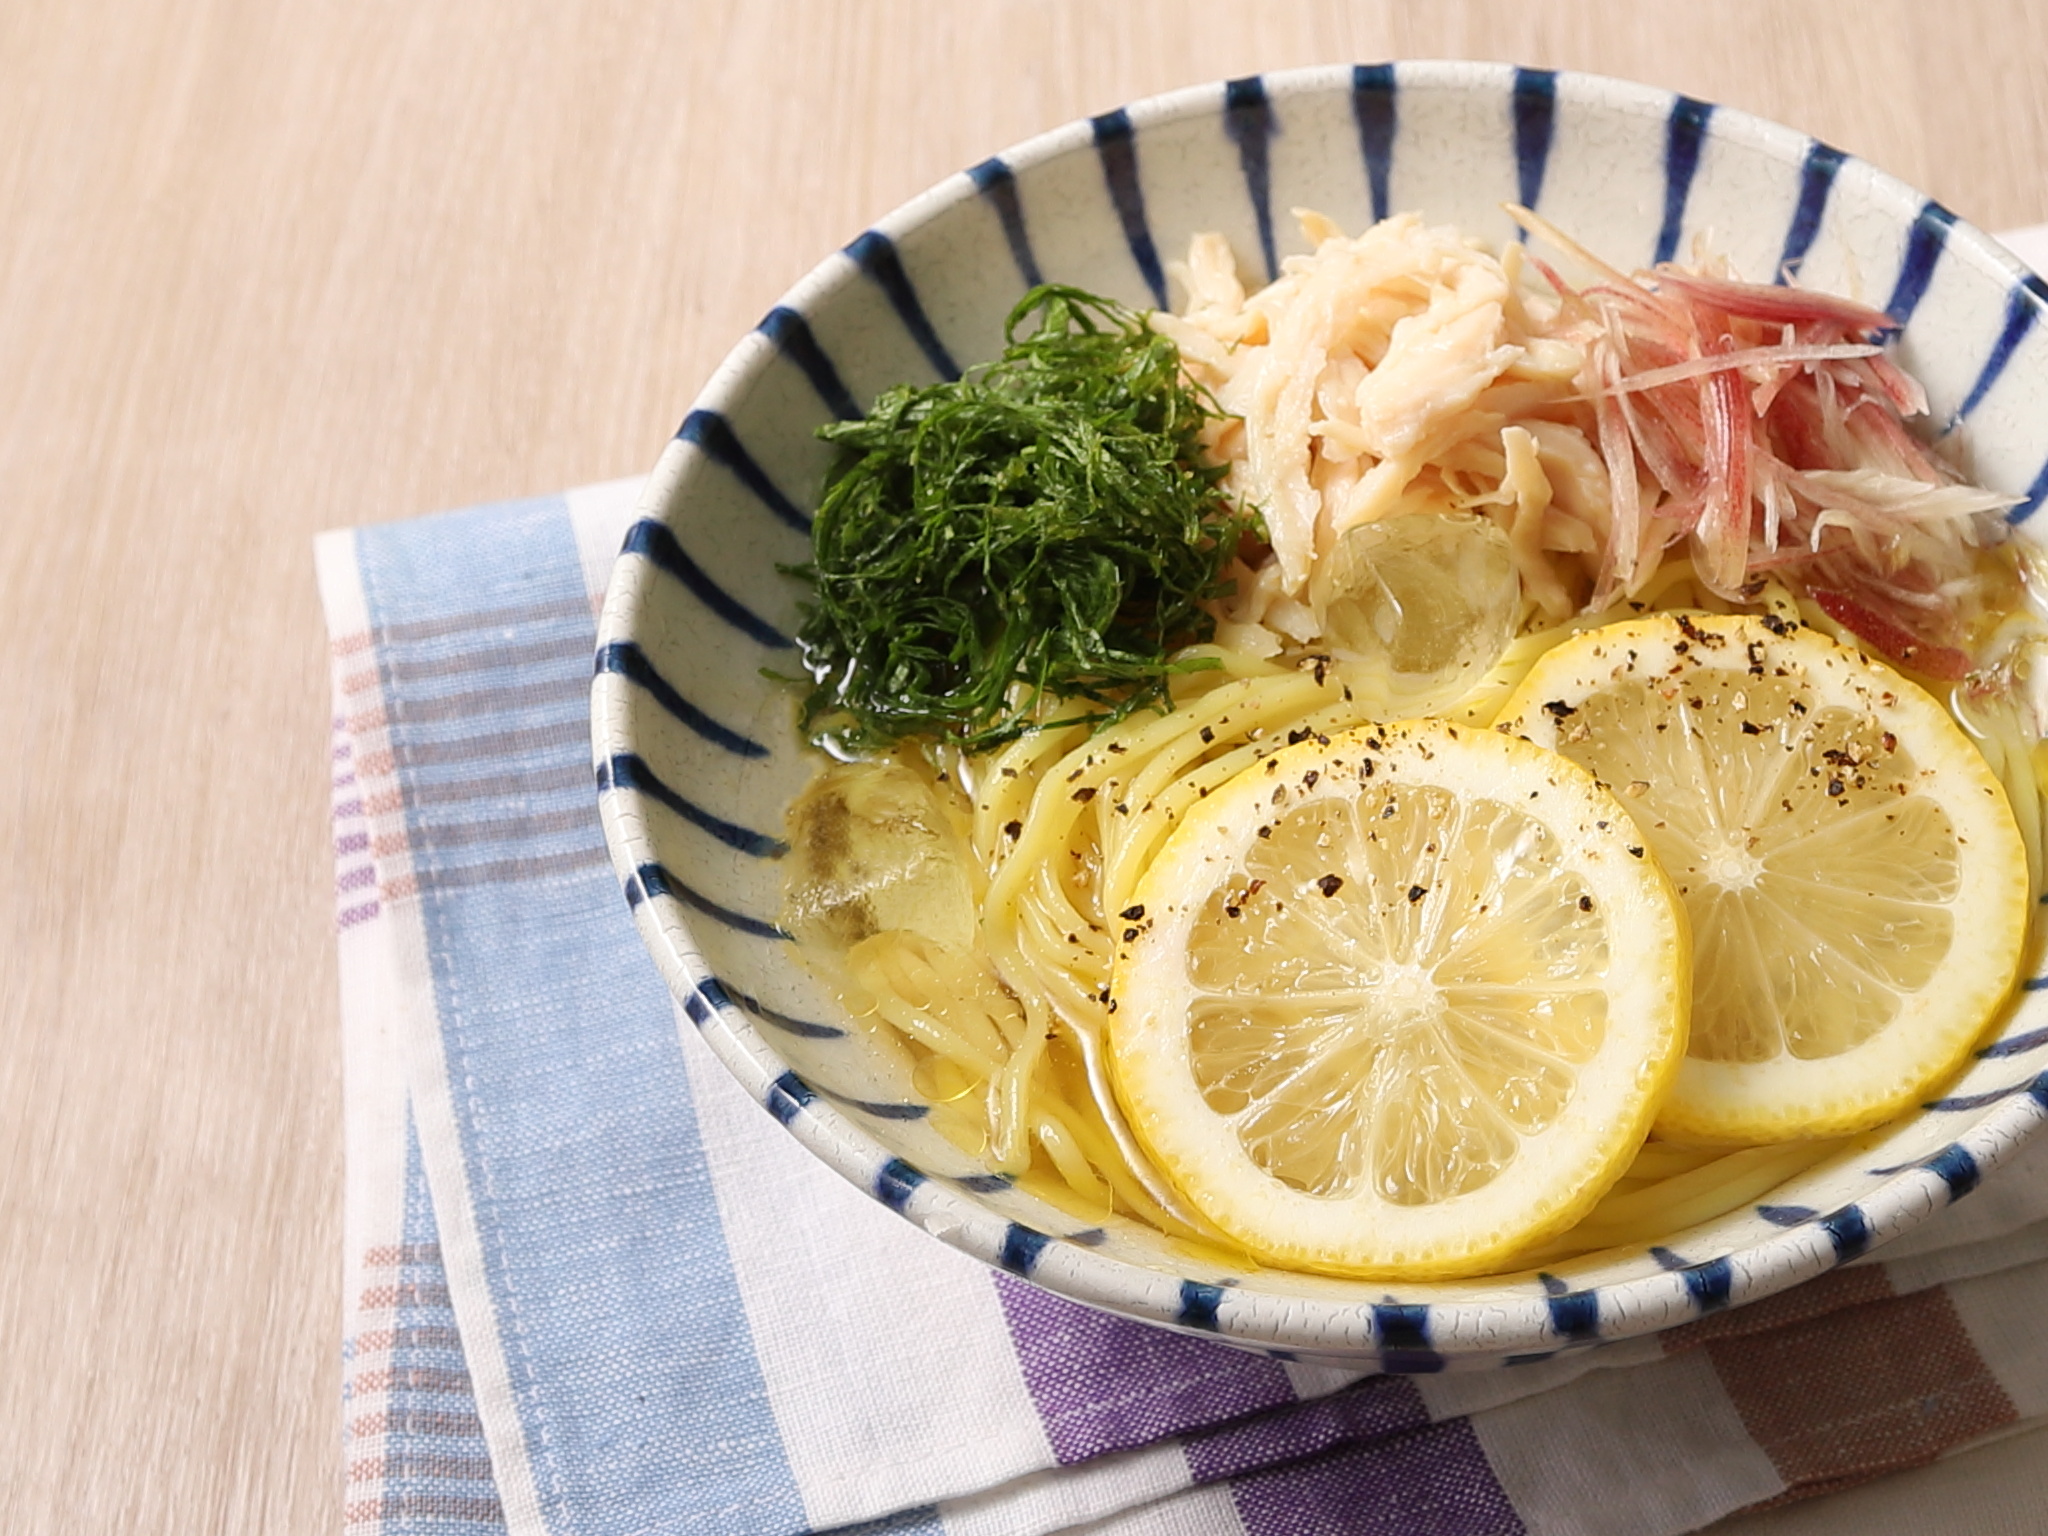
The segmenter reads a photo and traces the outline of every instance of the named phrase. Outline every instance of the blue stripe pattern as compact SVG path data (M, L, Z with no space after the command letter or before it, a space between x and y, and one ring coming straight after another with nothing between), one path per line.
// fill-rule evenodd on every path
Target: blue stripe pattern
M1758 1216L1773 1225L1787 1228L1799 1226L1815 1218L1817 1211L1810 1207L1802 1205L1761 1204L1755 1207Z
M1261 78L1253 76L1227 82L1223 128L1237 147L1241 169L1255 216L1267 281L1279 276L1271 206L1269 147L1271 137L1280 130Z
M670 897L735 931L770 940L786 941L791 936L772 924L726 907L708 898L678 879L660 863L650 861L640 865L625 882L625 894L630 907L637 907L647 900L657 897Z
M1354 65L1352 80L1352 107L1358 133L1361 157L1366 167L1374 220L1386 219L1391 211L1389 187L1393 147L1397 124L1396 81L1394 66L1389 63Z
M1031 246L1013 171L1000 157L992 157L970 168L968 174L983 197L996 212L1014 261L1027 288L1040 286L1045 281Z
M1047 1234L1020 1223L1012 1222L1008 1226L997 1261L1001 1267L1021 1277L1028 1278L1051 1239Z
M758 1021L795 1037L820 1040L843 1038L846 1032L839 1027L802 1019L769 1007L750 995L741 992L731 999L725 999L723 987L714 979L703 983L702 990L715 993L721 1001L734 1002Z
M1776 281L1783 284L1797 272L1817 235L1829 196L1837 174L1846 158L1842 152L1818 140L1810 142L1802 167L1800 193L1792 222L1788 230L1777 268Z
M706 995L705 988L699 987L688 994L683 1000L685 1014L695 1026L701 1029L716 1015L719 1005L717 1001Z
M2037 318L2041 303L2027 285L2023 284L2010 292L2004 324L1991 352L1955 415L1957 420L1967 417L1978 406L2002 373Z
M1379 1345L1381 1369L1389 1372L1409 1374L1435 1373L1445 1368L1445 1358L1434 1349L1431 1337L1430 1309L1426 1304L1390 1303L1372 1305L1373 1334Z
M1941 1112L1963 1112L1981 1109L2028 1091L2030 1082L2022 1082L1995 1089L1968 1094L1947 1096L1925 1103L1922 1107L1927 1110Z
M1951 1201L1959 1200L1976 1188L1981 1178L1981 1169L1974 1158L1963 1146L1952 1144L1930 1157L1925 1166L1939 1177L1947 1188Z
M638 554L678 581L713 614L751 640L769 649L793 649L794 642L735 598L731 597L685 552L667 524L655 519L641 519L628 530L621 554Z
M926 1181L925 1174L902 1159L893 1157L886 1161L877 1173L873 1190L875 1198L890 1209L900 1214L904 1212L916 1189Z
M1900 326L1907 323L1923 297L1945 246L1948 232L1956 217L1939 203L1930 200L1923 205L1912 226L1900 269L1891 297L1883 307Z
M1134 128L1127 113L1121 109L1090 119L1094 142L1111 199L1133 259L1149 289L1158 308L1167 307L1166 285L1161 263L1148 224L1138 167Z
M1596 1291L1578 1290L1547 1298L1547 1305L1552 1328L1562 1338L1575 1342L1595 1340L1600 1336L1598 1295Z
M1733 1272L1729 1259L1718 1257L1678 1271L1695 1308L1703 1313L1718 1311L1728 1305L1732 1291Z
M2038 473L2019 503L2007 515L2009 523L2016 525L2024 522L2038 510L2044 498L2048 496L2048 463L2044 463L2043 468Z
M778 859L788 852L787 843L715 816L673 790L636 754L616 754L598 766L597 777L600 793L619 790L638 792L666 807L728 847L757 858Z
M784 1071L770 1084L763 1102L766 1109L781 1125L788 1126L805 1107L815 1101L815 1091L792 1071Z
M1213 1332L1219 1329L1218 1311L1225 1292L1222 1286L1183 1279L1180 1286L1180 1303L1178 1320L1182 1325Z
M1663 219L1653 257L1653 264L1669 261L1674 257L1683 228L1684 212L1713 109L1713 105L1680 95L1674 101L1667 127L1665 162L1666 187Z
M474 802L450 807L417 792L457 772L503 774L510 758L399 769L440 1046L454 1090L443 1103L484 1243L478 1251L516 1418L548 1525L596 1536L642 1531L722 1533L737 1489L764 1526L800 1531L806 1517L765 1390L713 1194L670 997L623 914L595 818L548 837L515 835L506 845L438 840L444 817L477 818ZM388 636L411 624L421 638L380 642L379 658L423 666L561 636L566 671L585 675L596 642L567 505L557 498L518 509L497 508L364 529L355 538L370 623ZM480 725L514 728L554 717L511 701L489 721L411 721L402 708L391 711L393 739L425 745L471 738ZM581 788L561 791L562 803L590 805L588 745L570 741L517 760L522 770L578 765ZM452 593L480 610L554 612L565 617L456 633L447 626ZM555 851L589 859L533 880L487 876L511 855ZM405 700L446 696L474 683L457 673L406 685ZM603 1051L590 1050L592 1020L568 999L603 998ZM507 810L530 817L545 807L529 799ZM699 1428L720 1424L715 1445ZM522 678L547 672L525 662Z
M895 1121L912 1121L925 1118L930 1112L928 1104L911 1102L866 1100L822 1089L835 1102L880 1119Z
M863 273L880 287L903 324L940 378L950 381L959 379L961 371L933 327L904 268L894 243L880 231L868 230L846 247L846 253Z
M796 310L778 304L765 316L758 328L780 351L799 367L823 402L840 419L856 419L864 414L840 376L836 367L813 333L806 318Z
M622 676L646 691L661 708L699 737L736 755L749 758L762 758L770 755L767 747L723 725L692 704L662 677L635 641L615 641L602 646L595 656L595 672Z
M698 408L687 415L675 436L698 447L706 456L731 471L742 484L788 528L808 538L812 520L777 488L740 442L730 425L720 413Z
M1997 1059L2022 1054L2048 1043L2048 1027L2043 1027L1998 1041L1981 1049L1977 1054L1981 1059ZM2032 980L2027 985L2028 990L2034 990L2036 983Z
M1539 202L1554 131L1556 80L1555 71L1524 68L1516 68L1512 99L1519 204L1533 210ZM1517 228L1516 239L1526 239L1526 232Z
M1868 1247L1873 1235L1867 1219L1858 1206L1850 1205L1820 1219L1820 1226L1827 1234L1834 1248L1837 1263L1845 1263L1861 1255Z

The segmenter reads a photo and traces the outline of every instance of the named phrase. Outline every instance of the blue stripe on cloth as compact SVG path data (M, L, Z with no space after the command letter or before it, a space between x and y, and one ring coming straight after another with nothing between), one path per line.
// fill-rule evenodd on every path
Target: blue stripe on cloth
M506 1529L440 1255L439 1236L413 1118L408 1109L401 1242L392 1310L391 1385L386 1398L383 1483L377 1494L379 1536L500 1536Z
M623 909L594 817L550 842L592 862L552 866L530 879L501 857L499 878L452 878L473 850L440 845L416 792L420 774L397 756L448 1079L462 1087L451 1102L502 1357L547 1528L608 1536L634 1532L797 1532L806 1528L803 1507L769 1405L710 1184L671 1005ZM364 530L358 536L359 567L373 627L458 628L463 610L563 607L582 596L579 556L563 500L550 498ZM394 747L513 737L520 716L417 724L389 708ZM588 742L572 740L527 751L518 764L528 770L576 762L587 777ZM392 645L380 662L451 642L432 634ZM515 622L493 627L490 643L519 646L536 638ZM588 656L596 638L587 614L565 644ZM469 763L472 771L504 772L504 760ZM436 803L437 818L466 812Z

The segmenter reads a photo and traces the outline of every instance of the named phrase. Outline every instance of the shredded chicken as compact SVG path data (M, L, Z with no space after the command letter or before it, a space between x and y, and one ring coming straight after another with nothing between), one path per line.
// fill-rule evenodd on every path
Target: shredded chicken
M1962 675L1965 633L1984 609L1982 550L2003 538L2006 499L1963 484L1904 425L1927 408L1921 389L1884 355L1890 317L1848 299L1668 265L1629 276L1607 265L1522 208L1510 210L1531 234L1592 276L1581 288L1517 243L1496 256L1456 231L1396 215L1351 238L1319 214L1297 212L1314 252L1288 259L1277 282L1248 295L1222 236L1200 235L1174 273L1188 295L1182 309L1152 322L1180 345L1187 371L1231 413L1211 441L1233 492L1264 511L1270 547L1247 557L1219 621L1247 647L1268 652L1317 640L1311 568L1350 527L1398 515L1485 512L1508 534L1530 611L1552 622L1638 593L1668 556L1685 556L1710 591L1740 602L1768 575L1788 581L1875 647L1932 675Z

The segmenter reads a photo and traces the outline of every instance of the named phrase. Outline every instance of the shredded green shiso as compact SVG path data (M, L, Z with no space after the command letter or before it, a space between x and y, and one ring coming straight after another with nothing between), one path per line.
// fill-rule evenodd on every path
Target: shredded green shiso
M827 425L819 434L843 450L824 487L809 565L789 569L815 587L798 638L811 686L803 706L804 730L819 744L849 752L878 749L910 735L940 735L973 752L989 749L1033 726L1045 699L1081 700L1075 719L1108 724L1142 708L1170 709L1169 675L1212 663L1167 659L1173 649L1210 638L1214 622L1200 604L1229 591L1220 573L1258 518L1220 493L1223 468L1206 463L1197 440L1219 413L1211 397L1183 377L1177 348L1124 306L1068 286L1035 287L1009 314L1003 356L955 382L887 390L864 419Z

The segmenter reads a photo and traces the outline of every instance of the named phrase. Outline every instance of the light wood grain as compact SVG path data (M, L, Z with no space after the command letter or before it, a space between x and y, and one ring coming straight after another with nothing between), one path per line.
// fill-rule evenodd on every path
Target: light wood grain
M1990 227L2048 217L2047 9L2018 0L1660 3L941 0L553 0L549 5L381 0L18 0L0 13L0 844L10 855L0 931L0 1522L9 1532L318 1532L338 1527L339 1087L325 775L328 699L308 541L315 530L608 477L648 466L724 348L818 257L927 183L1035 130L1160 89L1272 67L1397 56L1485 56L1628 75L1770 115L1868 156Z

